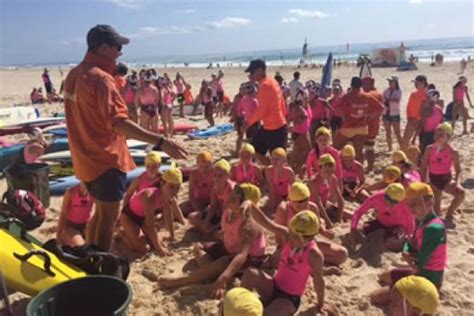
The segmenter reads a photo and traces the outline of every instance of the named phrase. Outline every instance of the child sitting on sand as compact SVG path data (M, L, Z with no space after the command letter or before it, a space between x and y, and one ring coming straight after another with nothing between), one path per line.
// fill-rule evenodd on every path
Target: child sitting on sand
M341 155L343 174L343 197L347 199L359 201L359 202L363 201L368 197L368 193L364 189L365 183L365 179L364 170L362 164L355 159L355 148L350 144L346 144L341 151Z
M170 257L171 253L164 244L161 236L158 232L156 226L155 221L157 213L162 213L165 221L165 226L169 233L171 241L175 240L173 220L175 219L185 226L186 222L177 202L177 197L182 181L182 175L180 169L176 168L171 168L162 175L160 182L153 187L145 189L135 194L130 200L128 204L124 206L120 218L120 222L123 229L121 239L130 250L144 254L151 250L157 251L159 255Z
M407 157L409 161L413 162L417 168L420 168L421 164L421 151L418 145L410 145L405 151Z
M292 169L287 164L287 154L285 149L279 147L273 150L271 154L271 165L265 169L264 173L269 193L269 198L267 206L267 211L271 214L275 213L276 208L282 201L287 199L290 187L295 179L295 175Z
M258 165L254 163L255 150L253 146L248 143L244 143L240 150L239 156L240 158L238 162L232 166L231 173L231 179L239 184L244 183L251 183L259 186L263 184L263 174L261 169Z
M324 154L330 154L335 161L335 171L336 177L340 180L342 189L342 165L340 156L338 150L333 147L331 143L332 140L331 135L331 131L325 127L321 127L315 131L315 146L313 150L309 153L306 162L306 170L307 176L310 180L318 173L319 169L319 157Z
M232 281L234 275L242 269L249 266L259 266L264 258L266 245L266 238L262 228L251 218L250 209L253 202L257 204L260 198L260 192L257 187L247 184L241 184L235 186L231 191L220 221L223 233L223 241L195 244L194 255L199 268L189 274L178 276L163 276L158 279L159 289L165 289L212 281L211 298L220 299L224 297L228 283ZM245 203L251 198L252 203Z
M235 184L230 178L231 166L227 160L222 159L215 163L212 171L213 177L213 182L209 207L205 210L191 213L188 217L190 224L199 232L204 235L209 236L216 232L220 227L221 218L227 204L227 202Z
M145 166L146 170L141 175L134 179L128 188L124 198L123 204L127 205L131 197L136 193L148 188L155 186L160 180L161 175L159 171L161 164L161 157L160 153L155 151L150 151L145 157Z
M58 226L56 234L56 238L60 243L72 247L85 245L85 234L86 226L89 222L92 216L92 210L94 203L92 196L90 196L84 184L80 183L78 185L68 188L64 194L61 211L58 222Z
M320 214L324 214L325 211L329 215L327 226L332 227L332 221L342 223L344 212L344 202L338 180L335 175L335 165L336 163L333 157L329 154L323 154L319 159L319 171L316 176L308 183L311 193L310 200L316 204L319 209ZM351 214L344 214L350 218ZM336 205L333 204L335 201Z
M445 218L445 223L448 228L455 228L454 219L454 213L462 203L465 197L465 190L460 186L461 172L460 159L458 151L453 149L449 144L452 134L452 126L448 123L443 123L436 128L434 137L435 143L427 147L423 159L422 174L424 179L429 180L434 193L434 209L437 215L441 215L441 200L443 191L454 196L454 198L447 210ZM453 168L455 173L453 178L451 172Z
M335 234L330 230L326 224L331 222L330 221L324 209L321 214L319 209L315 203L309 201L310 195L310 190L303 182L294 182L290 188L288 201L283 201L278 207L275 214L274 221L277 224L287 227L292 217L300 212L304 210L309 210L315 213L321 220L320 234L328 239L333 239ZM347 250L343 247L337 244L331 242L318 240L317 243L319 247L324 255L324 263L332 265L341 265L347 258ZM277 237L277 242L281 247L282 243Z
M405 153L402 150L398 150L392 153L392 164L400 168L401 174L401 183L406 187L413 182L417 182L421 181L421 176L419 171L415 164L409 160Z
M379 276L379 280L384 284L391 285L395 284L398 280L410 275L415 275L423 277L432 282L439 290L442 285L443 277L447 262L447 238L445 228L442 220L433 212L434 204L434 195L431 187L427 184L420 182L413 182L408 187L406 191L406 197L408 205L415 217L417 222L417 226L412 238L406 242L403 248L402 257L408 264L410 268L398 268L392 269L383 273ZM371 300L373 304L387 304L390 299L390 287L386 286L381 289L376 291L371 294Z
M380 229L384 230L385 248L392 251L400 251L406 238L413 234L415 227L415 220L409 209L407 204L404 200L405 196L405 190L402 184L398 183L392 183L386 187L384 191L379 191L367 198L364 202L354 213L352 217L350 236L353 247L362 241L362 237L367 236L371 233ZM363 228L359 230L358 224L363 215L373 209L377 215L376 219L364 223Z
M388 185L392 183L401 182L401 171L399 167L392 165L390 165L385 168L383 172L382 180L379 181L365 187L365 190L369 192L369 193L381 190L384 190Z
M309 132L312 115L308 102L309 95L306 89L300 88L296 93L295 100L290 107L290 120L294 123L291 129L293 142L293 150L291 154L291 165L293 170L301 177L304 172L303 165L308 154L311 149L311 145L308 132Z
M213 159L212 154L208 151L203 151L197 155L196 160L197 167L191 173L189 179L189 191L188 195L189 199L188 207L182 207L187 210L182 210L186 214L194 212L203 212L209 205L211 201L211 195L213 184L212 163Z
M330 308L325 302L325 282L323 276L323 267L324 257L314 238L319 233L320 225L319 219L314 212L307 210L298 213L289 221L288 228L274 223L269 219L257 208L252 206L252 216L268 230L284 241L279 263L277 270L273 277L262 271L255 269L249 269L244 273L241 286L257 292L265 307L265 315L293 315L298 311L309 277L312 276L317 299L316 312L327 313Z

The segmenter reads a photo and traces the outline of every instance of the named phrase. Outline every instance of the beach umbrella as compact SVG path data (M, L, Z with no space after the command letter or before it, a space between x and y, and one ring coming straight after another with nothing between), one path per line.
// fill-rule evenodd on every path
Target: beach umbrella
M332 76L333 60L333 56L331 51L328 55L328 57L326 63L323 68L323 70L321 82L321 88L327 87L331 87L332 83Z
M359 73L359 77L361 78L368 77L372 77L372 75L369 63L367 59L364 59L363 63L361 65Z

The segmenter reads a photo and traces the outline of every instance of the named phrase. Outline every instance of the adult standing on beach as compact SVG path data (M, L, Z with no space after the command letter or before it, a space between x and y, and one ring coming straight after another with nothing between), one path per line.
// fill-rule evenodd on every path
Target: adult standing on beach
M289 82L290 96L290 102L292 103L295 101L297 92L301 89L304 88L304 84L300 81L300 72L296 71L293 75L293 80Z
M46 90L48 103L51 103L52 97L52 95L53 85L49 75L49 70L46 68L44 68L44 71L42 75L42 79Z
M254 82L258 82L258 90L257 97L259 106L256 112L252 115L247 123L249 127L261 120L262 125L253 137L252 144L256 150L256 158L261 162L266 165L270 164L270 159L265 156L268 151L272 152L276 148L280 147L285 148L287 147L288 128L285 116L285 104L281 89L276 80L266 75L266 62L260 59L256 59L251 61L245 72L249 73L250 80Z
M369 135L369 125L375 118L380 117L383 110L383 104L372 96L362 91L361 92L362 80L358 77L353 77L351 81L351 91L346 94L342 99L339 107L342 118L342 125L335 139L335 147L340 150L347 142L353 142L356 153L356 159L362 164L364 160L363 153L363 147Z
M419 126L421 119L421 107L422 103L428 101L427 88L428 84L426 76L422 75L418 75L413 81L415 85L415 89L410 95L408 102L406 111L407 115L407 123L404 131L403 138L402 149L406 149L409 145L412 138L416 133L419 128Z
M113 76L116 66L116 60L121 54L122 45L129 44L129 39L120 35L115 29L108 25L97 25L90 30L87 35L88 50L82 62L70 71L65 81L65 110L69 143L75 173L78 179L84 182L89 192L93 196L96 203L96 210L87 230L86 237L87 242L98 246L108 251L111 247L113 232L113 228L119 212L120 202L125 191L126 173L135 168L126 143L126 138L134 139L153 144L173 157L178 159L186 157L187 153L178 143L154 133L145 130L129 119L127 112L127 105L118 90Z

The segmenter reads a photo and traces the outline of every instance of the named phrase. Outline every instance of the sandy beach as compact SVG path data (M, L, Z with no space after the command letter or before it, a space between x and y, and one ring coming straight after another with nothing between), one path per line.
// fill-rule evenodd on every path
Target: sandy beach
M130 308L130 315L217 315L219 301L209 299L208 285L195 285L173 290L162 291L158 289L156 281L161 274L178 273L195 268L192 259L192 244L197 240L197 236L178 225L177 241L168 245L173 252L173 257L163 258L153 254L138 258L126 252L119 241L113 246L116 252L127 257L131 263L131 273L128 280L135 292ZM474 211L474 134L460 136L462 123L458 122L452 146L460 152L462 171L462 182L466 191L466 198L461 211L456 214L457 229L448 231L448 265L441 294L442 300L437 315L474 315ZM336 307L336 315L384 315L384 310L369 304L368 294L379 287L376 275L387 268L404 264L400 254L395 253L383 253L381 260L376 260L369 250L365 260L357 253L350 253L350 258L342 266L342 276L326 276L326 301ZM402 126L405 125L404 109L413 86L412 80L418 74L425 74L429 82L435 84L446 104L452 99L452 87L458 78L459 62L445 64L441 67L431 67L427 64L419 64L419 71L396 72L394 68L382 68L372 69L375 85L381 91L387 87L386 77L397 74L403 92L402 103ZM42 86L41 75L42 69L19 69L0 70L0 108L28 102L32 88ZM190 154L188 160L179 162L181 166L194 166L196 154L203 149L209 149L216 159L224 157L234 160L232 156L235 147L236 133L201 141L189 140L178 134L177 139L183 142ZM52 196L45 223L32 234L45 241L53 237L62 199ZM195 95L202 79L208 79L212 73L217 73L216 69L169 68L156 70L160 74L167 72L172 78L178 70L192 86ZM383 167L389 164L390 154L387 149L384 131L382 127L377 142L375 171L367 175L371 182L380 178ZM244 68L223 68L226 92L232 99L240 84L247 79ZM316 299L312 284L308 284L298 315L314 315ZM333 78L340 78L344 89L348 86L352 76L358 75L359 68L344 66L333 70ZM16 315L23 315L29 298L16 292L11 296ZM290 81L297 67L273 67L266 70L272 77L277 70L282 74L286 81ZM302 80L312 79L319 81L321 77L321 69L300 68ZM38 105L43 117L63 110L63 104ZM344 236L349 232L349 222L336 227L336 241L346 244ZM471 95L474 99L474 64L470 63L466 72ZM58 90L62 79L58 68L50 68L50 76ZM202 127L207 127L203 117L191 117L192 122ZM180 200L184 202L189 188L185 182L180 191ZM6 180L0 180L0 194L6 190ZM347 209L354 210L358 205L346 202ZM217 123L227 122L229 118L217 119ZM448 199L444 196L442 205L446 206ZM190 122L189 118L176 121ZM63 69L64 77L69 69ZM474 116L474 110L470 109L471 116ZM26 137L20 134L17 138Z

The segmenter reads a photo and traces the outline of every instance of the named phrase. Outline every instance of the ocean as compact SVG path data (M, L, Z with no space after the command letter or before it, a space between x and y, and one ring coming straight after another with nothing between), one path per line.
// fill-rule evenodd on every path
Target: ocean
M247 52L236 53L223 55L214 55L163 57L140 59L129 61L130 66L137 68L145 66L158 68L165 67L183 67L185 62L190 67L200 68L207 67L211 62L215 67L218 63L221 67L236 67L240 65L245 66L251 59L258 58L263 58L270 66L293 65L297 65L302 57L302 46L301 48ZM408 41L402 42L406 49L406 56L412 54L418 58L420 62L431 62L431 57L439 53L443 55L446 62L458 61L469 56L474 57L474 37L463 37L459 38L450 38ZM326 61L328 53L332 51L334 59L339 59L345 61L356 61L360 54L371 54L373 49L384 48L393 48L400 47L401 42L386 42L382 43L349 44L349 50L347 50L346 44L335 46L325 46L315 47L309 46L309 56L310 63L322 64Z
M132 68L140 68L145 67L149 68L178 67L182 67L187 63L188 67L197 68L206 68L211 62L213 66L230 67L246 66L250 60L256 58L261 58L265 60L269 66L274 66L297 65L302 57L302 48L283 49L241 52L222 55L222 54L183 56L161 56L133 59L127 59L125 55L122 61L126 63ZM474 37L461 37L459 38L427 39L427 40L404 41L403 43L406 49L406 57L412 54L418 58L420 62L431 62L431 56L438 54L442 54L446 62L458 61L469 56L474 57ZM352 62L357 60L360 54L371 54L373 49L384 48L393 48L400 47L401 42L386 42L382 43L350 44L348 51L346 44L334 46L314 46L309 45L309 63L324 64L326 60L328 53L332 52L335 59ZM66 67L75 66L77 62L41 64L20 65L22 67L52 67L57 66ZM7 66L1 68L15 68L15 66Z

